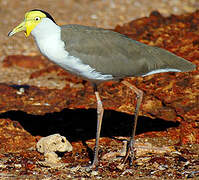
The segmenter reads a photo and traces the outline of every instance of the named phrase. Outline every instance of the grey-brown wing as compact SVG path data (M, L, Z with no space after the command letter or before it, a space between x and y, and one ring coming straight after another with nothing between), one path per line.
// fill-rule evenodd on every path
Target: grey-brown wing
M61 39L65 42L66 48L70 55L77 57L82 60L83 63L90 65L94 69L99 72L103 74L111 74L115 77L140 76L149 73L149 72L157 69L172 68L180 68L182 69L181 65L182 61L187 65L187 61L166 51L159 48L151 47L146 45L130 39L125 36L115 32L98 28L76 25L69 25L65 26L62 26L62 34ZM189 61L188 66L192 65ZM177 63L173 63L173 61L177 61Z

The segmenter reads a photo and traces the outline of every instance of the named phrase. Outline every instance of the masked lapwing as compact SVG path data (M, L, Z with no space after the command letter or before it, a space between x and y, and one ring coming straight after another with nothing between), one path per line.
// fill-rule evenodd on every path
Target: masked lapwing
M7 36L11 36L18 32L24 31L27 38L31 34L32 34L41 53L51 61L55 63L72 74L79 76L86 80L90 81L94 88L97 102L97 122L96 141L94 153L94 158L91 167L96 167L98 164L98 159L99 141L102 121L104 109L97 88L100 83L107 81L119 81L124 84L136 93L137 101L131 138L128 144L127 152L122 163L125 163L129 156L131 161L134 157L134 140L139 110L143 96L143 92L127 81L123 80L126 77L131 77L146 76L158 73L169 72L185 72L194 70L196 66L190 62L167 51L157 47L152 47L131 39L126 36L119 33L101 28L85 26L77 24L58 26L50 14L42 10L35 9L26 13L24 21L12 30Z

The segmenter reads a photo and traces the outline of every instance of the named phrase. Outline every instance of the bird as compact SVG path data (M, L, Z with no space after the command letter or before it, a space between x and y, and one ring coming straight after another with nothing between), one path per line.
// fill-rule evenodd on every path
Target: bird
M51 61L67 71L88 81L92 84L96 98L97 110L97 123L96 138L94 152L94 157L90 167L94 168L98 167L99 163L98 153L99 151L99 141L102 121L104 109L103 106L98 89L99 84L109 81L117 81L123 84L133 91L136 95L136 104L131 136L127 148L126 156L123 159L122 164L126 163L127 159L133 161L135 152L134 148L136 128L139 114L140 107L143 97L143 91L139 89L124 78L133 77L141 77L148 76L153 74L171 72L186 72L195 70L196 65L168 51L158 47L148 45L129 38L123 34L102 28L75 24L70 24L59 26L48 12L38 9L34 9L25 13L25 20L8 33L9 37L19 32L24 31L26 38L31 34L33 36L37 46L41 53Z

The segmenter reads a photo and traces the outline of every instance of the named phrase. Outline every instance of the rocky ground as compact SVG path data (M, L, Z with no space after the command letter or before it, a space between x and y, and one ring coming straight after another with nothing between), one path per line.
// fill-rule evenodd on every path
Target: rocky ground
M0 179L7 179L105 179L109 178L124 179L174 179L197 178L199 174L199 122L198 75L199 55L198 46L199 12L192 13L199 7L199 2L195 0L185 1L168 0L137 1L129 0L123 1L117 0L113 1L97 0L76 1L72 0L64 1L9 1L0 1L1 30L0 37L0 55L1 60L0 65L1 69L0 74L0 143ZM123 169L118 168L121 158L118 153L129 135L131 130L132 113L134 113L135 96L126 88L118 83L107 83L100 87L100 93L106 110L102 130L102 137L100 141L100 163L98 171L88 171L85 167L89 165L92 155L92 150L94 146L96 123L95 97L91 85L69 74L56 66L50 63L43 57L38 52L32 38L26 39L22 33L8 39L7 33L22 20L25 12L35 8L43 9L51 13L59 24L74 23L97 26L115 30L141 42L154 46L158 46L168 50L192 62L197 65L197 70L189 73L167 73L141 78L133 78L127 79L145 92L138 127L136 142L136 158L131 168L127 163ZM40 163L46 157L35 150L36 143L40 138L55 133L59 133L64 136L72 143L73 151L65 153L57 153L61 157L60 166L50 166ZM182 16L169 16L175 13ZM150 13L154 10L158 10L161 14L157 12ZM145 16L149 18L140 18Z

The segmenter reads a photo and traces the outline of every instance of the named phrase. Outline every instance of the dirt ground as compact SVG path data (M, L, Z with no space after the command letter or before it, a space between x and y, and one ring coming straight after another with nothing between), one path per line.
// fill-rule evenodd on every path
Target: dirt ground
M57 179L159 179L197 179L199 176L199 144L188 144L181 146L180 137L175 137L175 133L180 131L181 127L178 122L166 122L160 119L150 122L143 117L141 118L142 123L138 128L136 144L137 155L132 167L126 164L123 170L118 169L117 167L121 161L121 157L110 153L117 152L123 147L123 141L120 139L126 139L130 132L130 124L133 117L124 113L108 111L105 115L102 133L102 138L100 140L100 157L101 159L98 171L88 171L86 167L88 166L92 157L92 150L94 146L94 142L96 126L92 119L96 119L96 111L92 109L90 110L71 110L65 109L59 113L40 115L35 115L27 114L21 111L4 113L0 114L1 122L0 120L1 137L6 136L5 140L1 143L0 156L0 179L18 180L25 179L42 179L46 180ZM60 25L67 24L79 24L96 26L110 29L114 29L116 25L121 25L137 18L148 16L154 10L158 10L162 15L167 16L174 14L183 14L189 12L193 12L199 8L199 0L193 0L109 0L74 0L56 1L50 0L34 1L30 0L24 1L17 0L13 1L3 0L0 3L1 30L0 31L0 60L2 61L9 55L20 55L35 56L40 54L36 47L32 38L25 38L22 32L13 37L8 39L7 34L10 30L23 20L25 11L36 8L48 11ZM60 153L61 161L65 165L58 167L50 167L42 166L39 162L44 160L44 156L36 151L33 143L42 136L49 135L49 132L62 134L68 138L72 143L73 151L64 154ZM22 144L30 148L21 150L19 146L12 147L15 151L9 149L5 150L7 147L6 143L18 142L23 137L25 143L29 138L30 144ZM3 83L11 82L15 82L15 76L2 76L1 83L1 91L5 88ZM29 87L23 86L18 87L14 87L20 95L21 87L25 89ZM63 117L69 117L74 117L71 121L66 122ZM21 76L25 79L26 72L21 72ZM59 78L56 84L63 85ZM80 117L86 120L82 123ZM66 127L71 131L65 132ZM164 128L158 129L160 124ZM123 122L115 119L123 119ZM50 76L47 80L51 81ZM47 124L45 120L49 120ZM107 158L107 154L111 156Z
M66 24L79 24L96 26L106 28L114 28L117 24L121 25L130 21L141 17L148 16L153 10L157 10L163 15L167 16L171 14L180 14L188 12L192 12L198 8L199 8L199 1L195 0L154 0L150 1L146 0L72 0L56 1L50 0L34 1L30 0L26 1L17 0L13 1L7 0L0 1L1 32L0 35L0 46L2 47L0 50L1 58L5 55L15 54L34 55L39 53L33 41L29 39L24 38L23 32L21 33L11 39L8 40L7 33L15 26L24 19L24 13L31 9L42 9L47 11L53 16L57 23L61 25Z

